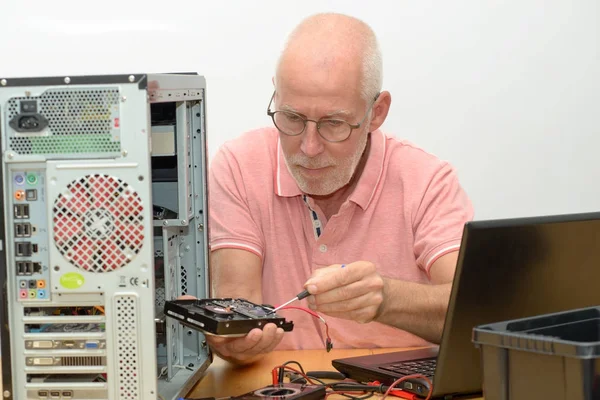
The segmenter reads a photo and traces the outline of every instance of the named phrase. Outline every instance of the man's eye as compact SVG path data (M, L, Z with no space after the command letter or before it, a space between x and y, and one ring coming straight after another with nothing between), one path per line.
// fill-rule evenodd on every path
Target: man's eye
M290 122L294 122L301 121L301 117L297 115L293 114L288 114L286 113L285 115L287 120L288 119Z
M324 120L323 122L327 124L328 126L333 127L333 128L338 127L345 123L344 121L338 120Z

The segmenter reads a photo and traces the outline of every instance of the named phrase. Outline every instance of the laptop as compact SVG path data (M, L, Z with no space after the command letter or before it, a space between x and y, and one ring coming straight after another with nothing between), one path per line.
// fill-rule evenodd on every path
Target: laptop
M472 331L475 326L495 322L591 306L600 305L600 212L520 218L472 221L465 224L451 295L440 345L431 348L336 359L332 361L333 367L349 378L362 382L379 381L388 385L408 374L420 373L430 378L433 388L424 379L410 379L396 386L424 398L431 391L432 397L450 397L482 393L482 377L479 351L472 342Z

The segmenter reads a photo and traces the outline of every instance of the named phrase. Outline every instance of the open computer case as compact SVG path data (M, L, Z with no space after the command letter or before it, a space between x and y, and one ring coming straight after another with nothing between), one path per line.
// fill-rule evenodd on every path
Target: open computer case
M0 308L3 398L21 400L47 398L130 400L173 399L186 394L203 375L213 358L202 334L164 316L164 303L186 293L204 299L208 292L208 255L206 162L206 79L195 73L169 73L15 78L0 78L1 189L0 272L3 299Z

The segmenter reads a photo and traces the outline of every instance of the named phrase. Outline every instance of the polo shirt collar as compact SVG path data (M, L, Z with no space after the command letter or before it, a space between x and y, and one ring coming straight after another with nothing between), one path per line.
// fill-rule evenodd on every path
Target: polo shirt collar
M366 209L372 200L381 179L383 171L383 164L386 148L386 137L379 129L370 134L370 152L364 169L355 189L351 194L349 200L359 205L362 209ZM300 196L303 194L299 188L295 180L289 171L286 164L284 155L281 147L279 135L277 135L277 150L276 163L274 173L274 186L276 195L282 197L289 197Z

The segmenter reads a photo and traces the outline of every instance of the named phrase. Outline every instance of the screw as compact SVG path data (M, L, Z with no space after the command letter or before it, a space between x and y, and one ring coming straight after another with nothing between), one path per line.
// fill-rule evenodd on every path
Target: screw
M129 82L134 82L135 78L133 75L130 75L128 79L129 79Z
M69 77L65 77L64 80L65 83L68 84L69 84L71 80L70 79Z
M3 395L6 399L7 398L11 396L11 392L7 390L6 389L3 393Z
M168 226L168 221L163 221L163 226Z
M127 98L126 96L122 96L121 99L122 102L124 102L128 99Z
M198 231L203 231L204 227L203 224L199 224L198 227Z
M123 150L122 152L122 156L125 157L126 157L128 153L127 150Z
M10 152L8 152L6 156L7 156L8 159L12 159L14 157L14 153Z
M181 222L182 225L184 225L188 222L184 219L182 219Z
M190 246L189 245L185 247L185 251L188 252L191 250Z
M7 85L7 81L6 79L2 79L1 81L0 79L0 83L2 86L6 86Z

